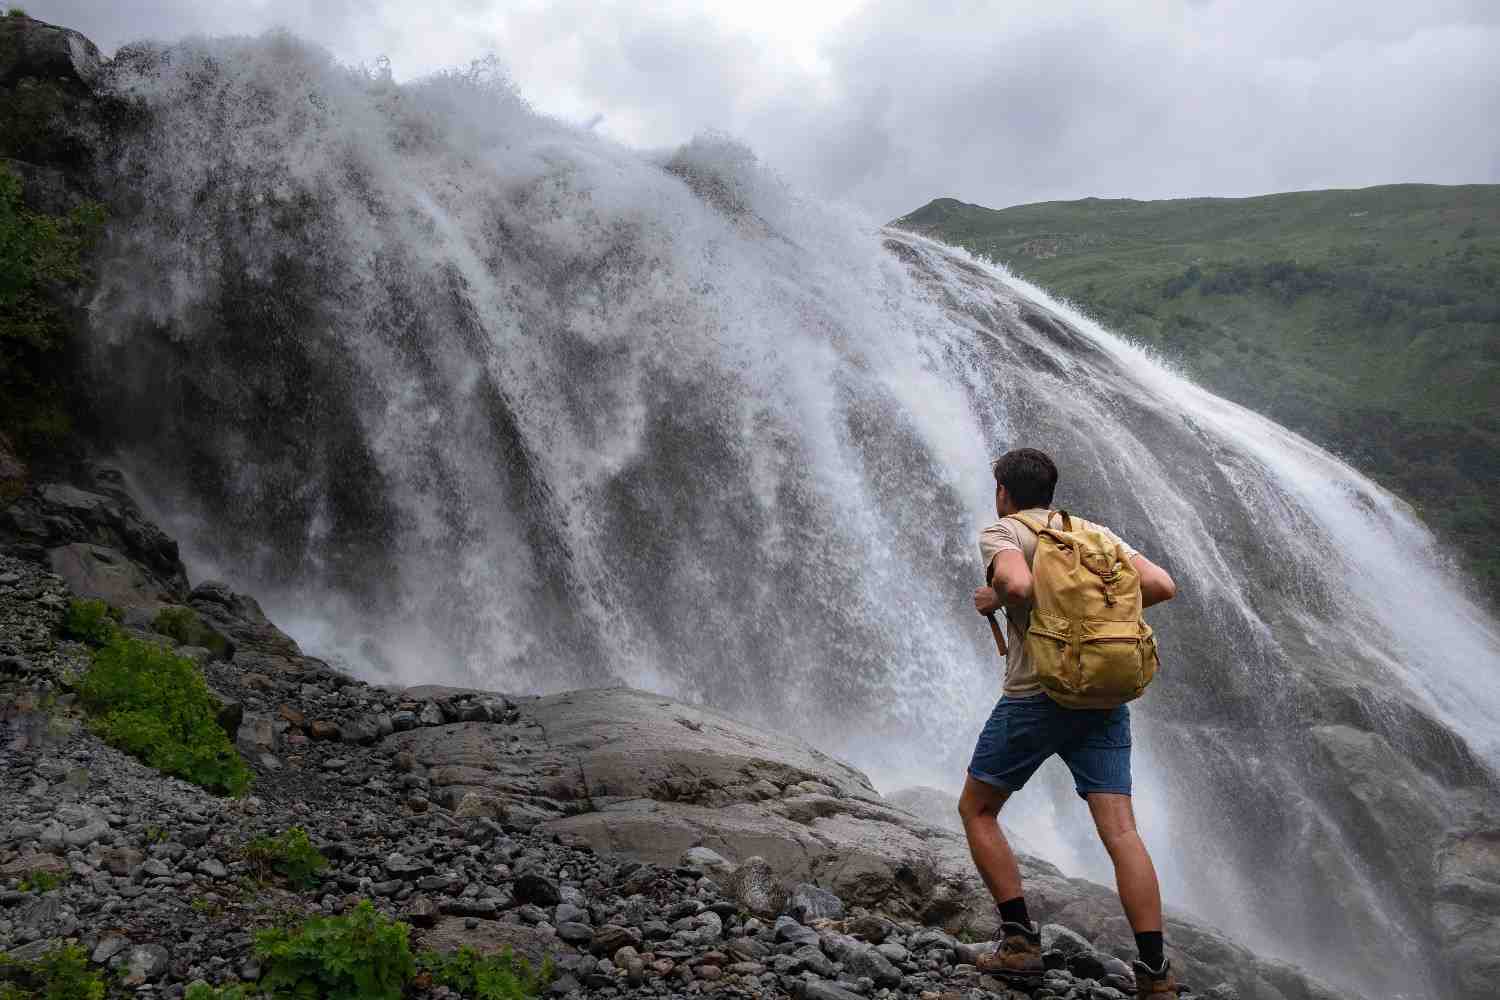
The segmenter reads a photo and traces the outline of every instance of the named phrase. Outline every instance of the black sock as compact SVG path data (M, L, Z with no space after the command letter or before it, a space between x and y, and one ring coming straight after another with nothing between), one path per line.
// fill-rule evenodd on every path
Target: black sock
M997 907L1002 921L1021 924L1029 929L1031 924L1024 896L1018 896L1012 899L999 903Z
M1153 970L1161 970L1164 959L1164 948L1163 933L1159 931L1140 932L1134 935L1141 961Z

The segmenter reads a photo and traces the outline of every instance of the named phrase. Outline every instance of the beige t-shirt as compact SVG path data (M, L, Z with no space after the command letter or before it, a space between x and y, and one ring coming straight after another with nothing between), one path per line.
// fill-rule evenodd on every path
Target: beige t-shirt
M1042 693L1035 671L1027 662L1024 652L1025 629L1032 609L1029 605L1020 609L1004 609L1007 620L1007 662L1003 691L1006 697L1025 697ZM1012 518L1005 518L988 525L980 532L979 545L984 571L987 575L996 555L1007 550L1021 551L1029 567L1033 563L1037 542L1035 533ZM1092 522L1085 522L1099 529L1108 537L1122 546L1125 560L1133 559L1139 552L1106 527ZM1049 513L1046 508L1032 508L1019 513L1039 523L1045 523ZM1073 520L1084 520L1073 515Z

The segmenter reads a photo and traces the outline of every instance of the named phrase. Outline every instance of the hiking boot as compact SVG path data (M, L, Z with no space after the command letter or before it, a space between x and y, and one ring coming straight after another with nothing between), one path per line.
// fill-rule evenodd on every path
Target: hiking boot
M1160 970L1153 970L1141 960L1134 961L1132 967L1136 984L1136 995L1139 1000L1176 1000L1179 996L1179 988L1168 959L1163 959Z
M1034 921L1028 926L1014 922L1003 922L1001 926L1001 940L993 953L979 958L975 964L981 972L1004 979L1039 979L1044 973L1041 945L1041 935Z

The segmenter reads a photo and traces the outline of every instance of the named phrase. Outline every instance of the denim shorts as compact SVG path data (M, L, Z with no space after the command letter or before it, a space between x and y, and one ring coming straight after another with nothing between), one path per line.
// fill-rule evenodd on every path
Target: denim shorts
M1079 710L1062 707L1043 693L1023 698L1001 697L980 734L968 771L971 777L992 786L1011 791L1019 790L1047 758L1057 753L1071 771L1077 793L1085 799L1089 793L1131 794L1131 744L1129 707L1123 705L1113 709Z

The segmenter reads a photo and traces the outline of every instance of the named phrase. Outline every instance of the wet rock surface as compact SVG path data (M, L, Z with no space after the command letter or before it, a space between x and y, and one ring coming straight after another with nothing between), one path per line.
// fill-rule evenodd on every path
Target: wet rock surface
M1020 995L974 969L996 927L959 835L925 823L880 796L863 774L793 738L763 732L710 709L628 689L580 691L540 698L435 686L395 689L368 686L303 653L249 597L213 581L190 588L172 547L122 494L42 483L3 512L18 529L0 556L0 800L0 947L23 956L72 939L113 974L111 990L178 997L190 981L254 980L253 930L346 910L362 897L412 925L416 947L512 949L536 962L551 956L559 972L552 994L923 998ZM250 795L230 800L161 774L98 741L81 722L66 681L87 667L87 649L58 635L71 590L42 543L111 545L170 599L194 609L222 645L186 648L230 711L228 728L257 777ZM1104 998L1130 991L1131 940L1112 892L1025 857L1029 898L1048 917L1048 978L1029 990L1035 997ZM1263 961L1208 928L1174 918L1167 929L1173 959L1188 982L1221 987L1215 995L1285 1000L1339 995L1290 966ZM244 851L249 839L303 826L331 863L306 891L260 878ZM1492 863L1485 840L1451 850L1452 905L1489 891ZM175 641L152 633L139 604L123 624L170 646ZM91 472L100 490L117 479Z

